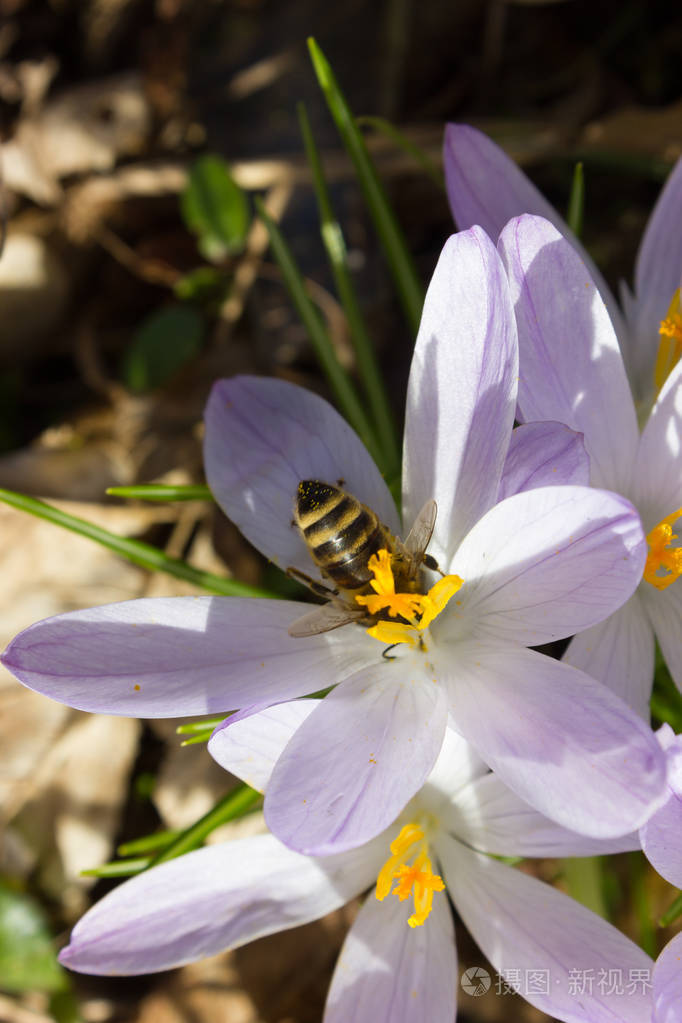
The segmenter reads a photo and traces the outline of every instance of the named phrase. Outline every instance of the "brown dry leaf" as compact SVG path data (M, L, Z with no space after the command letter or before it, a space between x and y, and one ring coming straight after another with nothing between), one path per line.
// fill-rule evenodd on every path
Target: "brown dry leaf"
M6 671L0 668L0 747L4 751L0 771L0 827L24 811L21 822L7 837L1 853L5 867L21 873L31 867L43 846L41 839L33 850L25 838L32 830L44 833L57 826L55 853L61 854L56 862L74 877L83 864L74 837L84 821L86 830L101 831L102 843L88 847L89 866L106 856L127 782L127 774L136 746L137 724L120 719L86 717L25 689ZM137 597L144 585L146 574L97 545L9 507L0 504L0 531L4 537L0 557L3 592L0 643L4 646L16 633L39 619L81 607ZM64 502L59 506L124 535L134 535L145 528L150 515L169 514L169 508L100 507ZM89 785L96 782L102 788L101 807Z
M61 899L66 914L74 916L86 909L85 890L94 880L79 877L81 871L106 861L110 856L114 836L119 826L120 811L128 790L129 774L136 755L141 724L133 719L71 713L69 725L54 745L45 753L34 773L34 795L11 822L10 832L20 837L40 862L39 876L43 891Z
M143 147L150 129L150 112L139 75L130 73L104 79L68 90L46 104L42 110L22 118L12 140L5 145L3 159L5 183L9 189L26 195L41 204L55 205L62 196L60 180L68 175L111 170L120 156L137 154Z
M39 236L17 231L8 234L0 261L0 357L6 362L10 356L20 355L24 358L35 355L35 345L29 344L34 338L46 339L46 335L58 324L66 308L71 287L66 269L59 255Z

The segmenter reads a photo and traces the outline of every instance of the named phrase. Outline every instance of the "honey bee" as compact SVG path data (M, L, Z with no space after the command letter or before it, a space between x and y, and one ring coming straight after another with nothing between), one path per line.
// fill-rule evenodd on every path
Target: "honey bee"
M371 615L355 601L355 597L372 592L371 583L374 575L369 567L369 559L383 549L388 551L397 593L418 593L422 566L439 571L436 561L425 553L433 532L436 518L436 502L431 500L424 505L405 541L392 534L372 509L338 486L318 480L304 480L299 483L294 506L294 519L313 561L332 586L325 586L294 568L289 568L289 574L303 582L317 595L327 598L328 603L316 608L292 624L288 631L294 637L309 636L332 630L352 622L367 625L375 624L383 615Z

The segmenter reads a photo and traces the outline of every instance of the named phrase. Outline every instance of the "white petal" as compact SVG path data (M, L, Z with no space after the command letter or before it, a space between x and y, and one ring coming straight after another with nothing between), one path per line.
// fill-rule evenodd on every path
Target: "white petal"
M442 825L457 838L478 851L504 856L541 857L589 856L640 849L640 841L637 833L614 839L599 839L587 837L562 827L541 814L510 790L497 775L491 773L474 781L470 785L453 795L448 805L439 808L439 817Z
M650 717L649 705L653 683L654 663L654 634L643 599L643 591L649 584L643 583L627 602L604 621L580 633L572 639L563 657L564 662L585 672L603 683L620 697L647 723Z
M296 730L321 701L315 699L291 701L268 708L237 721L229 718L216 728L208 742L208 752L223 768L242 780L257 791L264 792L275 764Z
M447 563L459 540L494 502L513 426L517 381L517 352L515 323L504 269L492 243L479 227L452 237L446 242L428 290L410 372L406 413L404 456L404 517L409 524L427 499L437 500L438 516L430 551L440 563Z
M510 222L500 236L499 247L507 267L518 325L520 370L519 407L524 421L557 420L582 433L590 459L593 484L615 490L627 490L638 439L638 431L633 402L612 322L587 268L570 244L543 218L524 215Z
M630 597L640 580L647 553L639 517L631 504L617 495L584 487L543 487L516 494L492 508L465 537L448 570L462 577L465 584L448 607L444 623L451 614L474 622L477 634L508 638L527 645L537 645L572 634L602 620Z
M682 934L678 934L668 943L659 956L655 966L653 975L654 1011L652 1023L679 1023L682 1018Z
M640 511L646 534L665 517L682 507L682 362L679 362L666 380L641 436L634 470L632 496Z
M380 862L376 846L317 861L290 851L269 835L262 835L197 850L145 872L122 884L93 907L75 926L69 946L61 952L61 961L73 970L101 975L146 973L178 966L321 917L357 895L373 881Z
M437 848L451 896L458 912L483 952L500 975L520 976L520 994L539 1009L567 1023L648 1023L651 1010L651 991L641 982L631 990L627 986L634 976L650 979L653 962L643 951L611 925L559 891L519 871L468 849L447 836L437 839ZM608 993L609 971L616 971L623 985L623 993ZM580 989L580 981L592 977L592 984Z
M501 644L496 647L462 642L453 648L452 665L439 664L439 678L448 683L450 710L458 730L476 747L480 755L520 797L562 826L599 838L619 837L641 826L666 797L666 758L651 730L625 704L601 683L562 663L530 650Z
M208 484L224 511L254 546L283 569L292 566L313 576L318 574L297 528L292 523L293 506L300 480L316 479L339 485L373 509L393 533L400 530L393 500L374 462L354 431L332 406L313 392L281 380L244 376L216 382L205 411L206 432L204 455Z
M370 892L344 943L331 983L323 1023L454 1023L456 1008L456 989L457 963L451 914L445 893L435 893L431 915L422 926L410 928L406 921L412 911L411 903L397 901L397 897L389 896L380 903Z

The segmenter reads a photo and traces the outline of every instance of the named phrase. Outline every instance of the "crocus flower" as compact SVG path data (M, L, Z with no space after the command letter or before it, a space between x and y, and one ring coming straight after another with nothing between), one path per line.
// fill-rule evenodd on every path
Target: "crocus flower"
M651 960L644 952L606 922L555 889L486 855L551 856L584 855L633 847L631 838L601 842L571 834L539 815L510 792L452 729L448 729L434 771L397 821L365 846L322 858L310 858L290 850L271 835L263 834L195 851L125 882L92 908L76 926L60 961L71 969L93 974L136 974L171 968L315 919L372 888L342 947L327 999L323 1023L451 1023L455 1019L458 975L454 928L447 896L495 969L530 1002L556 1019L578 1023L641 1023L651 1017ZM263 790L291 734L320 709L307 699L264 711L216 733L210 743L214 756L226 768ZM641 978L632 989L611 992L597 979L614 973ZM580 975L592 978L588 985L575 982Z
M654 1007L652 1019L652 1023L678 1023L682 1018L682 932L668 942L656 961L652 978Z
M481 132L464 125L449 125L446 134L444 154L448 193L455 218L462 227L481 223L499 247L510 274L519 330L520 372L519 419L556 419L583 433L592 464L592 482L629 496L641 513L650 551L644 578L635 596L610 619L574 638L564 659L608 684L646 719L652 684L655 634L676 684L682 689L682 584L674 585L682 570L682 553L677 546L682 527L682 394L678 359L682 351L679 286L682 273L682 233L679 228L682 205L682 159L675 165L650 219L636 261L634 298L623 285L624 322L609 289L565 223L507 155ZM525 213L543 215L519 219L505 228L509 219ZM639 437L637 417L644 426Z
M359 845L386 829L423 784L440 750L448 717L517 794L566 827L601 837L627 833L646 821L665 794L664 756L653 734L619 698L581 671L526 648L575 633L603 619L629 597L642 572L646 550L639 520L630 503L612 494L573 484L576 446L556 425L530 426L510 445L518 386L516 332L506 273L495 248L482 230L475 228L448 240L428 291L409 380L404 447L403 510L407 530L427 501L436 500L438 512L429 551L446 577L424 585L409 620L396 621L390 564L378 557L372 570L386 613L370 631L355 623L321 635L293 637L288 630L311 606L295 602L207 598L141 600L76 612L32 626L13 641L3 657L7 667L28 686L81 709L150 717L260 708L337 685L290 740L274 772L265 803L266 820L273 833L297 851L322 855ZM216 384L207 407L205 458L208 481L219 503L250 541L279 566L314 575L315 566L291 515L300 481L337 483L374 510L392 533L405 534L387 486L358 437L321 398L283 381L239 377ZM564 449L568 458L547 459Z
M679 291L682 274L682 158L678 160L669 176L649 219L637 255L634 272L634 295L623 281L620 290L622 311L608 286L578 240L563 219L506 153L482 132L466 124L451 124L446 127L444 146L444 164L448 195L454 218L461 230L478 223L495 242L509 220L525 213L540 215L551 222L579 253L588 267L607 308L619 339L634 396L638 403L650 408L655 393L660 389L662 376L682 355L682 322Z
M640 512L649 547L643 578L633 598L608 619L574 638L564 659L606 683L646 719L653 677L654 633L677 685L682 687L682 646L679 640L682 621L682 551L676 546L682 511L682 363L677 364L664 383L640 436L633 402L612 324L602 301L580 257L551 224L542 218L526 215L510 221L497 243L506 265L514 297L519 334L520 363L519 414L522 419L553 417L582 432L591 462L591 481L628 496Z
M642 848L645 854L658 873L677 888L682 888L682 736L676 736L668 724L661 727L657 733L661 746L665 750L668 763L668 787L666 800L640 830Z

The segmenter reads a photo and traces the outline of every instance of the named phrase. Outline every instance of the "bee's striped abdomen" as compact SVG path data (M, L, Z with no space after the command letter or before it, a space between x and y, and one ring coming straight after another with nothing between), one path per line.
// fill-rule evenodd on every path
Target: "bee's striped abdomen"
M380 549L392 547L389 535L373 512L351 495L335 486L315 480L307 480L299 483L295 509L296 521L309 548L311 556L323 573L343 590L361 590L367 587L372 577L368 564L369 558Z

